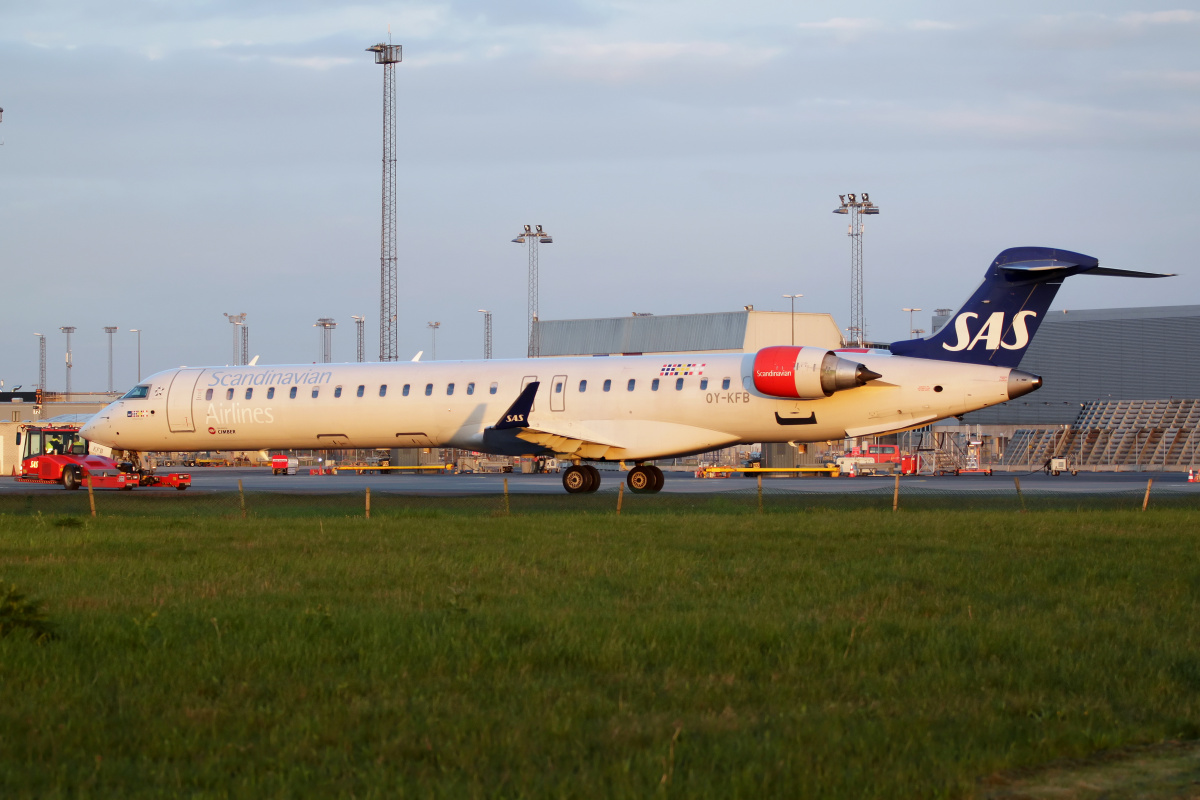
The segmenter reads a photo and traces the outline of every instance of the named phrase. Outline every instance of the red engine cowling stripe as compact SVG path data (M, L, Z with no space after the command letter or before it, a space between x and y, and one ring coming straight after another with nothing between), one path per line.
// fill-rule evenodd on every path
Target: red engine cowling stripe
M794 346L773 346L761 349L756 355L753 367L753 380L756 389L764 394L776 397L793 398L799 397L796 387L795 374L795 366L799 352L802 348Z

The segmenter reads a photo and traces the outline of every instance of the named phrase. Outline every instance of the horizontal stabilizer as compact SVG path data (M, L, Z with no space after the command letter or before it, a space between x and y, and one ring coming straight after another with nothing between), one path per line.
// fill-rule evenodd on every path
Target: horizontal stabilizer
M1152 278L1173 277L1178 275L1175 273L1154 273L1110 268L1099 267L1084 274L1092 275L1122 277L1143 278Z
M525 428L529 426L528 419L540 382L534 380L526 386L518 397L492 428L496 430L503 430L515 428Z
M1175 277L1176 273L1153 273L1102 267L1095 264L1090 265L1085 261L1081 263L1075 263L1071 260L1045 259L1031 259L998 265L997 269L1014 279L1023 276L1044 280L1051 277L1050 273L1062 273L1063 277L1079 274L1084 275L1142 278Z

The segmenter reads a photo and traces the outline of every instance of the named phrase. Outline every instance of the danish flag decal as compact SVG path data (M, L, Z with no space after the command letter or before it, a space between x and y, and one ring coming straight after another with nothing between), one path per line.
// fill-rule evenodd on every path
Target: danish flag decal
M890 350L896 355L1016 368L1063 281L1068 277L1081 274L1147 278L1167 275L1101 267L1094 257L1070 251L1041 247L1019 247L1005 250L990 265L980 286L949 323L929 338L904 340L891 343Z

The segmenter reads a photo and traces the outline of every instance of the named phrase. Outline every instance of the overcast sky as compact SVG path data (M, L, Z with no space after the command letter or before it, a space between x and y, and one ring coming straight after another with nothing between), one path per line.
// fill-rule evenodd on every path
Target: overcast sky
M482 357L482 307L494 311L496 357L524 355L526 253L510 241L524 223L543 223L556 240L542 248L541 314L544 319L787 308L784 293L804 293L797 310L829 312L845 328L849 315L849 250L845 217L831 215L841 193L867 191L883 211L869 221L864 245L867 334L878 341L907 335L906 306L919 306L918 328L936 307L959 307L1000 249L1018 245L1057 246L1095 255L1107 266L1181 273L1161 281L1075 277L1060 291L1057 307L1086 308L1199 303L1200 6L1195 3L1065 2L653 2L479 0L341 4L308 0L105 0L0 1L0 376L9 388L37 383L37 332L48 334L49 390L64 389L62 325L74 325L74 390L106 389L106 325L117 325L114 383L123 390L136 380L135 328L142 328L142 375L173 366L230 363L232 337L223 313L247 312L253 352L266 364L318 359L317 317L335 317L334 361L354 360L353 314L368 316L368 359L378 358L382 71L365 48L392 35L405 54L397 68L400 322L401 356L431 350L427 321L439 320L438 359Z

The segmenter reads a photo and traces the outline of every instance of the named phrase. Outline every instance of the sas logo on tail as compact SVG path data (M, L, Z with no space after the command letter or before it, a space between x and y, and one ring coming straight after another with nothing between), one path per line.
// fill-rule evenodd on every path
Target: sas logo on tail
M957 339L955 344L942 343L942 347L949 351L973 350L978 343L983 342L986 350L996 350L1000 348L1011 350L1023 349L1028 345L1030 337L1026 324L1026 318L1038 316L1035 311L1022 311L1017 313L1012 322L1013 342L1003 341L1005 312L993 312L972 338L968 321L979 317L978 313L968 312L960 314L955 320L955 331Z

